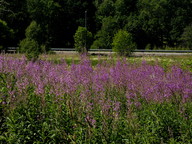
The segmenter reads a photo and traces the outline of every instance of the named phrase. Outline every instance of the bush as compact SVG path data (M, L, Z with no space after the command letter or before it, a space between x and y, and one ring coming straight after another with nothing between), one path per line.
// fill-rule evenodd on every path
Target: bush
M32 39L27 38L23 40L22 40L20 44L20 52L25 53L28 60L30 60L34 61L38 59L40 53L40 49L41 49L37 42L38 41L36 41Z
M78 27L78 28L74 36L75 46L76 51L78 51L80 53L85 53L89 50L92 43L92 33L88 31L87 30L86 28L82 27Z
M126 31L123 30L119 30L115 36L114 35L112 46L113 46L112 50L113 48L113 51L118 53L119 55L123 55L130 56L132 52L136 47L136 45L133 41L133 39L131 35L131 34Z

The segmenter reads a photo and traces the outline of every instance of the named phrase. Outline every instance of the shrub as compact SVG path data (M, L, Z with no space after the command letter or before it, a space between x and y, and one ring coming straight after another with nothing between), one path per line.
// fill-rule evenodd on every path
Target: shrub
M80 53L86 53L90 48L92 41L92 33L88 31L87 30L86 28L82 27L78 27L78 28L74 36L75 47L76 51L78 51Z
M26 56L28 60L30 60L34 61L38 59L40 52L40 47L37 42L38 41L36 41L32 39L27 38L23 40L20 42L20 52L25 53Z
M136 47L136 45L133 41L132 35L126 31L122 30L119 30L115 36L114 35L112 46L114 47L112 48L115 53L116 51L119 55L123 55L130 56L132 52Z

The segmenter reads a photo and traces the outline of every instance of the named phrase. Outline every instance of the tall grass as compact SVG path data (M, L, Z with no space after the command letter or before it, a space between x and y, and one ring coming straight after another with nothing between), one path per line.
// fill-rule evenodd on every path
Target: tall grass
M3 143L67 143L192 143L192 73L177 66L171 66L170 69L165 69L157 63L152 65L147 64L144 60L141 64L136 64L130 63L126 60L113 60L106 62L100 60L96 66L92 66L90 61L87 57L82 57L81 61L77 64L68 65L64 60L58 64L46 61L29 62L24 59L10 58L2 56L0 59L0 123L0 142Z

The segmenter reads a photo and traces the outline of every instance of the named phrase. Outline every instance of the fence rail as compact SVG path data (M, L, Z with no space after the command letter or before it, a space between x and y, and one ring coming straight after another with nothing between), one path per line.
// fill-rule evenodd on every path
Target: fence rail
M143 52L143 53L148 52L152 52L159 53L157 52L170 53L192 53L192 50L147 50L141 49L137 49L132 52ZM51 48L51 51L75 51L75 49L73 48ZM110 49L91 49L88 51L93 52L112 52L112 50ZM13 52L17 50L19 48L17 47L8 47L7 50L9 52Z

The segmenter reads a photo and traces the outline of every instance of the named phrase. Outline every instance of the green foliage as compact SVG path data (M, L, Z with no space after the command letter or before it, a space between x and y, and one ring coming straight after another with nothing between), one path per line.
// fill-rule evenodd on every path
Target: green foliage
M93 103L94 108L87 111L84 110L87 105L79 101L83 98L79 95L80 91L84 91L83 87L80 88L72 94L65 94L61 96L56 96L50 91L49 86L45 86L45 94L35 94L35 87L31 85L26 86L26 89L23 89L22 94L20 93L16 77L12 74L0 73L0 143L6 143L10 144L15 143L43 143L83 143L87 144L92 143L192 143L192 102L187 102L183 103L179 98L179 104L173 99L168 99L170 100L160 102L156 101L146 101L145 98L139 98L139 93L131 103L127 104L127 99L124 92L115 88L109 89L103 93L103 96L107 98L108 96L115 101L119 101L121 104L119 108L118 115L117 117L114 116L115 110L111 108L104 110L101 109L102 105ZM96 121L95 126L94 126L87 122L86 114L91 114ZM97 95L90 90L90 97L95 99ZM14 91L14 96L16 97L11 96L10 91ZM112 100L108 101L106 99L106 104L113 101Z
M190 49L191 51L192 49L192 25L188 26L184 29L183 35L182 33L181 38L181 39L183 47L186 47Z
M57 17L58 13L58 11L61 7L58 3L53 1L54 0L28 0L27 3L27 10L30 15L31 19L33 20L29 27L28 28L26 31L26 37L28 37L32 38L37 41L39 45L44 45L45 47L44 51L42 52L48 52L52 41L53 30L54 28L55 30L55 24L54 17ZM27 34L28 29L29 29L30 32Z
M113 16L115 13L114 0L106 0L104 1L99 5L98 6L97 14L99 17L97 18L101 18L102 21L102 18L110 16Z
M26 37L25 39L21 41L19 47L20 47L19 50L21 53L26 53L26 56L28 60L37 60L38 57L40 53L46 53L49 49L49 47L45 44L47 43L44 43L43 31L41 26L34 21L33 20L26 30L26 34L25 32Z
M39 96L34 93L34 88L30 86L27 86L25 95L17 95L14 99L10 95L8 91L10 90L8 84L12 90L17 91L17 88L15 84L17 80L15 79L14 75L8 74L0 73L0 115L1 113L0 122L0 143L24 143L22 144L29 143L70 143L70 135L73 134L73 121L70 117L69 111L65 103L56 103L54 95L49 94L49 89L47 89L47 94L43 97Z
M132 34L134 40L137 44L138 48L143 49L150 43L152 49L154 46L162 48L167 46L172 47L179 46L180 42L180 38L184 29L192 22L192 9L191 11L192 3L188 0L179 0L175 1L171 0L98 0L91 1L89 0L81 1L75 0L71 1L67 0L25 0L14 1L4 0L0 0L0 11L1 19L7 22L9 27L13 29L14 33L14 39L8 43L15 47L24 37L25 30L32 19L41 27L41 32L39 36L42 40L41 43L47 47L70 47L74 46L74 39L73 37L77 27L80 25L84 25L84 14L87 9L87 27L95 35L95 41L92 48L96 48L111 49L112 38L119 29L125 29ZM188 45L186 41L182 44Z
M147 50L153 49L151 47L151 44L147 44L145 48Z
M138 20L140 25L145 32L147 38L149 35L149 38L147 39L152 46L162 46L163 40L163 35L161 34L164 28L164 24L165 10L163 6L164 6L165 2L164 0L159 1L155 0L153 1L146 0L142 1L139 1L139 13Z
M55 21L55 18L57 18L59 11L60 13L61 6L56 2L53 1L55 0L28 0L27 3L27 10L32 20L35 21L37 26L36 27L39 31L38 31L38 35L36 35L37 33L33 34L33 37L38 41L39 45L44 45L45 47L45 52L49 51L50 46L51 48L52 39L55 35L54 30L61 27L60 25L59 27ZM30 27L30 29L35 28L35 24L34 23L34 27L32 26ZM31 24L32 25L32 22Z
M40 52L41 49L40 48L39 44L37 43L38 42L32 39L27 38L23 40L20 42L20 52L25 53L26 56L28 60L30 60L34 61L38 59Z
M173 138L177 137L179 138L181 134L180 131L185 124L184 125L185 121L184 119L181 115L175 105L170 104L162 103L164 104L159 104L143 105L142 109L138 110L137 112L139 123L140 128L138 129L141 131L140 140L144 141L147 143L161 143L159 142L167 143Z
M32 39L38 42L39 43L41 43L42 39L41 36L42 30L39 24L38 25L36 21L32 21L30 25L27 27L26 32L25 34L27 38Z
M2 136L5 131L6 131L6 127L5 123L6 119L6 108L7 108L5 104L6 104L7 100L6 101L7 97L7 91L8 93L7 84L7 75L2 73L0 73L0 87L1 87L0 89L0 117L1 115L0 120L0 143L3 142L5 142L3 137ZM4 95L4 97L1 96L2 95Z
M116 33L118 29L117 25L117 21L116 18L115 18L111 16L107 17L106 17L102 19L102 25L101 30L98 31L95 37L96 39L91 47L97 49L111 49L112 47L112 43L114 34Z
M5 0L1 0L2 2L2 4L0 4L0 8L2 5L4 8L4 9L1 14L1 11L0 9L0 15L1 19L7 22L8 26L12 29L14 33L13 34L13 39L10 38L9 41L9 46L13 47L17 47L20 41L24 38L25 34L25 30L29 24L31 20L30 21L29 16L26 7L26 0L13 1Z
M88 49L89 50L92 43L92 33L88 31L87 30L85 27L81 27L79 26L74 36L75 47L76 51L78 51L80 53L87 53Z
M31 18L41 24L47 25L51 19L53 15L55 10L60 7L57 3L52 0L28 0L27 3L27 7L28 11L30 14Z
M130 56L133 50L136 49L136 45L133 41L133 39L131 35L131 34L124 30L119 30L117 34L114 37L112 45L113 45L113 51L116 52L121 55L125 55Z
M192 112L191 110L192 106L190 102L179 106L174 103L168 102L160 103L147 103L143 100L141 100L142 105L138 107L136 105L132 105L129 110L129 114L126 115L127 109L126 111L122 105L120 116L116 121L110 116L106 117L100 113L100 107L92 111L97 122L95 127L92 126L85 123L83 113L77 113L78 109L72 109L72 105L68 105L66 100L59 102L55 102L55 96L48 93L43 97L34 94L34 90L32 87L28 87L27 93L27 97L21 101L14 101L14 106L9 109L7 108L8 113L3 114L5 119L1 121L3 126L1 132L0 142L9 143L81 143L163 143L177 142L184 143L191 143L191 124ZM122 94L118 91L110 94L116 94L117 98L121 98ZM76 115L82 115L82 119L76 118Z
M115 3L115 7L116 15L120 16L121 17L125 20L128 18L126 17L124 16L130 15L130 13L134 12L135 9L136 11L136 7L137 1L133 0L116 0Z
M6 49L7 45L8 47L9 42L13 37L13 30L12 30L8 27L6 22L0 19L0 52L2 49Z
M42 52L41 47L44 47L41 44L41 27L34 21L33 20L27 29L26 30L26 34L25 32L26 38L21 41L19 46L19 50L21 53L25 53L28 60L32 60L34 61L38 59L40 53Z
M44 35L44 31L40 24L39 25L36 21L32 21L31 23L26 30L26 34L25 32L26 38L27 38L35 41L39 44L41 48L40 51L41 53L45 53L49 51L49 47L48 43L49 43L45 38L43 35Z
M0 17L6 10L6 5L8 5L8 3L3 0L0 0Z
M181 35L185 26L189 24L191 20L192 16L191 9L190 11L191 4L188 0L183 1L179 1L175 2L167 0L155 0L151 1L147 0L140 0L138 1L137 2L137 6L135 10L128 16L128 20L126 26L127 30L132 33L136 42L138 46L138 47L143 49L145 48L147 44L151 44L152 47L161 47L167 46L171 47L178 46L179 42L179 38Z
M61 109L60 114L58 105L53 102L54 101L52 96L47 94L44 100L44 104L42 103L42 99L38 96L33 93L34 92L32 87L30 88L29 86L27 93L27 99L24 100L19 103L17 103L15 108L11 109L9 114L7 118L6 119L7 131L5 137L7 143L68 143L68 140L65 134L66 133L70 134L73 130L71 127L69 119L66 111L64 105L60 107Z

